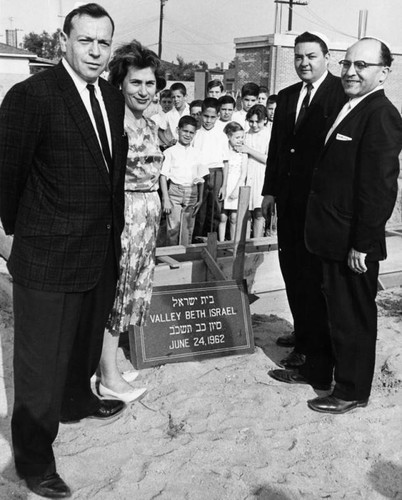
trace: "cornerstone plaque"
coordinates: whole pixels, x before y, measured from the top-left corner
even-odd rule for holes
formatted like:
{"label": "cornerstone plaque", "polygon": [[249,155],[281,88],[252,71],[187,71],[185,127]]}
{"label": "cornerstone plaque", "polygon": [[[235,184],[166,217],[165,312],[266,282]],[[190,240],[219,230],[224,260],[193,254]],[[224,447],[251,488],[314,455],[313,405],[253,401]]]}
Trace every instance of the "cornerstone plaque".
{"label": "cornerstone plaque", "polygon": [[154,287],[148,319],[147,327],[134,327],[134,331],[129,331],[131,358],[135,368],[145,368],[168,363],[186,361],[235,354],[254,352],[254,342],[251,325],[249,305],[245,281],[241,283],[234,281],[221,281],[182,285]]}

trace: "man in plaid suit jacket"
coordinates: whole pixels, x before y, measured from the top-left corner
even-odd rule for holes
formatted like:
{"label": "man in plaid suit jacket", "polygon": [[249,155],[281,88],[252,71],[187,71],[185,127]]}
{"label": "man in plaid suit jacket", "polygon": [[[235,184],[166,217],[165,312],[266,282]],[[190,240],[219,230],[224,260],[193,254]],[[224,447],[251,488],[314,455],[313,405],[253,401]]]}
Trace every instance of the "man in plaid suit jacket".
{"label": "man in plaid suit jacket", "polygon": [[[98,76],[106,69],[110,55],[114,24],[108,13],[97,4],[87,4],[72,11],[66,18],[60,40],[64,58],[57,66],[42,72],[14,86],[5,97],[0,110],[0,214],[5,233],[15,235],[8,265],[14,285],[15,345],[14,366],[15,400],[12,422],[12,437],[17,473],[26,480],[28,487],[40,495],[60,498],[72,495],[69,488],[56,473],[52,444],[57,434],[59,421],[66,423],[88,417],[106,419],[122,411],[123,402],[99,400],[91,391],[90,378],[95,371],[100,357],[105,324],[114,299],[120,252],[120,236],[124,223],[124,177],[127,143],[123,128],[124,100],[119,91]],[[87,84],[93,84],[105,125],[112,160],[108,163],[98,131]]]}

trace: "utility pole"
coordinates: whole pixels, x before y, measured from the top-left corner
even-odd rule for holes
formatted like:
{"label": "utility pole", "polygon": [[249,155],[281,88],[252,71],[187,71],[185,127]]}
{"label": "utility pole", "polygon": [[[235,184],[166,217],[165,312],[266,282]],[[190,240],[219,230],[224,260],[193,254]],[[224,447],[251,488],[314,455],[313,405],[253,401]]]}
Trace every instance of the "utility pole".
{"label": "utility pole", "polygon": [[161,58],[162,54],[162,42],[163,22],[163,10],[167,0],[160,0],[160,11],[159,34],[158,53],[158,57]]}
{"label": "utility pole", "polygon": [[358,39],[360,39],[366,36],[367,24],[368,15],[368,11],[369,10],[365,9],[359,11],[358,35]]}
{"label": "utility pole", "polygon": [[293,7],[296,5],[304,5],[302,6],[308,5],[308,4],[307,0],[275,0],[275,3],[285,4],[289,5],[288,24],[288,31],[292,31],[293,21]]}

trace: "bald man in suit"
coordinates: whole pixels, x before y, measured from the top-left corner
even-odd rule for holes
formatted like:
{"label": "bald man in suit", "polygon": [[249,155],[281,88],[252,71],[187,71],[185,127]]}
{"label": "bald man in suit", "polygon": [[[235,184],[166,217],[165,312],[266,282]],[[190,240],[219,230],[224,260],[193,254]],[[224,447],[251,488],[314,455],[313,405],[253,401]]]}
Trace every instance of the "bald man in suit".
{"label": "bald man in suit", "polygon": [[367,405],[370,396],[375,364],[375,351],[377,335],[377,316],[376,299],[379,262],[386,258],[385,224],[391,215],[397,196],[399,168],[399,156],[402,146],[402,120],[398,111],[385,95],[383,85],[389,74],[392,58],[389,48],[382,40],[367,37],[350,46],[341,65],[342,84],[349,99],[327,135],[325,144],[315,168],[307,207],[305,236],[307,248],[320,259],[322,270],[322,285],[327,307],[329,327],[328,341],[320,344],[321,348],[311,357],[307,356],[304,375],[310,382],[316,380],[330,384],[334,376],[335,385],[330,395],[308,401],[309,408],[318,412],[340,414]]}

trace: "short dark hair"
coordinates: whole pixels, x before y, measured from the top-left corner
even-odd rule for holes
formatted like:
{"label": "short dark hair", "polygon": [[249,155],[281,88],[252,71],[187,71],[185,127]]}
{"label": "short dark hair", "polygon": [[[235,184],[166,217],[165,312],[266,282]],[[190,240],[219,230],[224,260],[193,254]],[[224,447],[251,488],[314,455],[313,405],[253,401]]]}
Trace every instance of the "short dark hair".
{"label": "short dark hair", "polygon": [[172,94],[170,89],[164,89],[160,94],[160,100],[163,99],[170,98],[170,99],[172,98]]}
{"label": "short dark hair", "polygon": [[227,95],[221,96],[218,100],[218,104],[219,102],[220,107],[225,104],[233,104],[234,108],[236,107],[236,102],[234,98],[230,95],[226,94]]}
{"label": "short dark hair", "polygon": [[385,43],[381,42],[380,41],[381,46],[380,51],[381,62],[385,65],[383,66],[391,67],[393,60],[394,60],[391,53],[389,48]]}
{"label": "short dark hair", "polygon": [[157,89],[159,91],[165,87],[166,83],[163,72],[161,68],[161,62],[157,55],[152,51],[144,46],[137,40],[132,40],[132,41],[119,47],[115,52],[112,59],[109,64],[109,82],[118,88],[122,83],[127,74],[129,68],[132,67],[142,69],[150,67],[154,71]]}
{"label": "short dark hair", "polygon": [[203,112],[208,108],[214,108],[216,111],[218,113],[220,109],[219,101],[215,98],[209,97],[205,99],[202,104],[202,112]]}
{"label": "short dark hair", "polygon": [[265,119],[269,120],[268,119],[268,115],[266,107],[260,104],[254,104],[248,111],[246,115],[246,120],[250,120],[253,115],[257,115],[259,121]]}
{"label": "short dark hair", "polygon": [[260,86],[259,89],[259,93],[261,93],[259,94],[264,93],[268,95],[268,88],[264,86]]}
{"label": "short dark hair", "polygon": [[212,79],[214,80],[209,81],[207,85],[207,91],[208,91],[212,88],[219,86],[222,93],[224,91],[224,87],[221,81],[222,80],[216,79]]}
{"label": "short dark hair", "polygon": [[278,97],[278,95],[276,94],[272,94],[268,96],[267,104],[276,103],[277,103]]}
{"label": "short dark hair", "polygon": [[328,52],[329,52],[327,44],[320,37],[316,35],[306,31],[300,35],[295,38],[294,46],[296,47],[297,44],[302,43],[312,43],[314,42],[319,44],[322,51],[325,56]]}
{"label": "short dark hair", "polygon": [[190,112],[192,108],[196,107],[200,107],[202,108],[203,101],[201,100],[193,100],[189,105]]}
{"label": "short dark hair", "polygon": [[187,95],[187,89],[185,85],[183,83],[179,82],[176,82],[171,85],[170,89],[172,92],[175,91],[180,91],[184,97],[185,96]]}
{"label": "short dark hair", "polygon": [[233,121],[231,121],[224,127],[223,131],[226,135],[230,136],[236,132],[240,131],[244,131],[243,127],[237,122]]}
{"label": "short dark hair", "polygon": [[68,36],[70,35],[72,27],[72,22],[74,17],[80,17],[84,15],[87,15],[93,18],[98,18],[107,17],[110,19],[112,26],[112,35],[114,32],[115,26],[113,20],[107,11],[103,7],[98,4],[94,3],[89,3],[78,7],[69,12],[65,18],[63,26],[63,32]]}
{"label": "short dark hair", "polygon": [[250,82],[243,85],[241,91],[241,97],[243,98],[249,95],[256,97],[258,97],[259,91],[259,86],[252,82]]}
{"label": "short dark hair", "polygon": [[197,127],[197,122],[195,118],[189,115],[186,115],[181,117],[178,123],[178,127],[179,129],[184,127],[186,125],[190,125],[195,127],[196,129]]}

